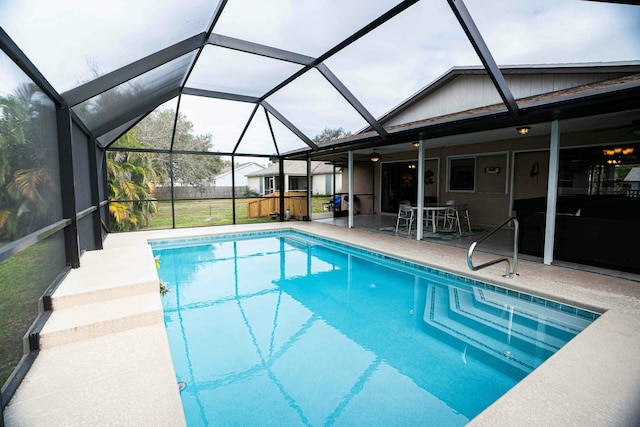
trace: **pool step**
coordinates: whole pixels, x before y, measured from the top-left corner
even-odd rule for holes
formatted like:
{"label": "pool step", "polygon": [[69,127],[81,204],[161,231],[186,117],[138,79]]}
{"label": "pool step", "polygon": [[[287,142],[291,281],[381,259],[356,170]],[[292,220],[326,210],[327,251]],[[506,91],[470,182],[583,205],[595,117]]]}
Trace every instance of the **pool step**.
{"label": "pool step", "polygon": [[135,245],[136,246],[85,252],[81,258],[81,267],[70,272],[52,296],[52,307],[54,311],[67,308],[153,292],[158,292],[159,283],[151,249],[147,244]]}
{"label": "pool step", "polygon": [[146,243],[129,247],[86,252],[80,259],[80,268],[72,270],[57,288],[51,297],[52,312],[39,334],[40,349],[48,348],[151,325],[163,323],[163,312],[159,292],[159,281],[151,249]]}
{"label": "pool step", "polygon": [[54,310],[40,332],[40,350],[52,347],[102,336],[109,334],[162,323],[163,319],[163,311],[158,290],[149,293],[113,299]]}

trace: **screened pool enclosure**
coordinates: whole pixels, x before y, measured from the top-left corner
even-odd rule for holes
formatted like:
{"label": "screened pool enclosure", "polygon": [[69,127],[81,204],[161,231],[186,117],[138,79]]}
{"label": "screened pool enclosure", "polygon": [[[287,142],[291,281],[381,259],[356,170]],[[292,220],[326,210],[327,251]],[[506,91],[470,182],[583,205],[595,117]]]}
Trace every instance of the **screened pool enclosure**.
{"label": "screened pool enclosure", "polygon": [[[479,0],[271,1],[236,0],[179,2],[167,1],[55,2],[0,2],[0,382],[4,407],[38,353],[38,333],[51,307],[49,296],[70,269],[79,267],[82,251],[100,250],[106,234],[116,231],[312,219],[313,214],[334,206],[336,196],[354,195],[348,171],[369,170],[372,150],[383,155],[439,139],[449,145],[486,141],[485,134],[522,126],[568,120],[577,132],[581,126],[617,127],[640,132],[640,78],[627,78],[610,85],[569,92],[558,97],[519,101],[501,70],[505,65],[615,62],[638,66],[640,47],[640,7],[633,2],[555,1],[486,2]],[[490,79],[493,102],[468,112],[429,113],[398,123],[385,119],[395,108],[448,71],[461,66],[474,66]],[[362,191],[372,198],[370,212],[379,208],[377,180]]]}

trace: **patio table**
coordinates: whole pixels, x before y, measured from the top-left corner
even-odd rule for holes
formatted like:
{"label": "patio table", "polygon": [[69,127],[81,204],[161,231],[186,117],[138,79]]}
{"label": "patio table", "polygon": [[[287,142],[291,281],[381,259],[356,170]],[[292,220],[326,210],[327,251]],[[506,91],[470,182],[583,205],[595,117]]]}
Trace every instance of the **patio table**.
{"label": "patio table", "polygon": [[[426,216],[428,221],[429,215],[433,215],[432,221],[432,229],[433,233],[436,233],[436,216],[439,211],[445,211],[453,207],[450,205],[424,204],[423,208],[423,212]],[[418,207],[411,207],[417,211]]]}

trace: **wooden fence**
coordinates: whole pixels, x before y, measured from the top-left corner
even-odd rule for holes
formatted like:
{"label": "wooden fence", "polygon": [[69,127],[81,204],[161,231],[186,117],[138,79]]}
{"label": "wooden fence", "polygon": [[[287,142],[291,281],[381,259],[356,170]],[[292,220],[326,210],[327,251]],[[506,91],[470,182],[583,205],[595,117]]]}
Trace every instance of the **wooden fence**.
{"label": "wooden fence", "polygon": [[[252,218],[265,217],[279,213],[280,193],[275,192],[266,196],[258,198],[251,198],[247,199],[247,217]],[[306,193],[294,192],[287,192],[285,195],[285,212],[289,208],[291,217],[297,218],[301,218],[308,215],[307,208],[307,200]]]}

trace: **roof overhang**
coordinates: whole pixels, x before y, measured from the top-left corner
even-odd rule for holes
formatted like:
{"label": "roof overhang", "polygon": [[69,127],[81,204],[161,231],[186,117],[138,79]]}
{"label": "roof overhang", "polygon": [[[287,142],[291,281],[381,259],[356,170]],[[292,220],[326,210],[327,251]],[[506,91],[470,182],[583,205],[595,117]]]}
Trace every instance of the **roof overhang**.
{"label": "roof overhang", "polygon": [[374,132],[365,132],[323,144],[318,151],[302,150],[286,153],[285,157],[291,159],[325,157],[329,154],[401,144],[421,140],[429,140],[459,135],[551,122],[555,120],[564,120],[590,117],[607,114],[638,110],[640,95],[640,77],[627,83],[559,96],[549,99],[536,99],[520,102],[520,115],[515,120],[502,104],[442,117],[429,119],[385,128],[389,135],[385,142]]}

